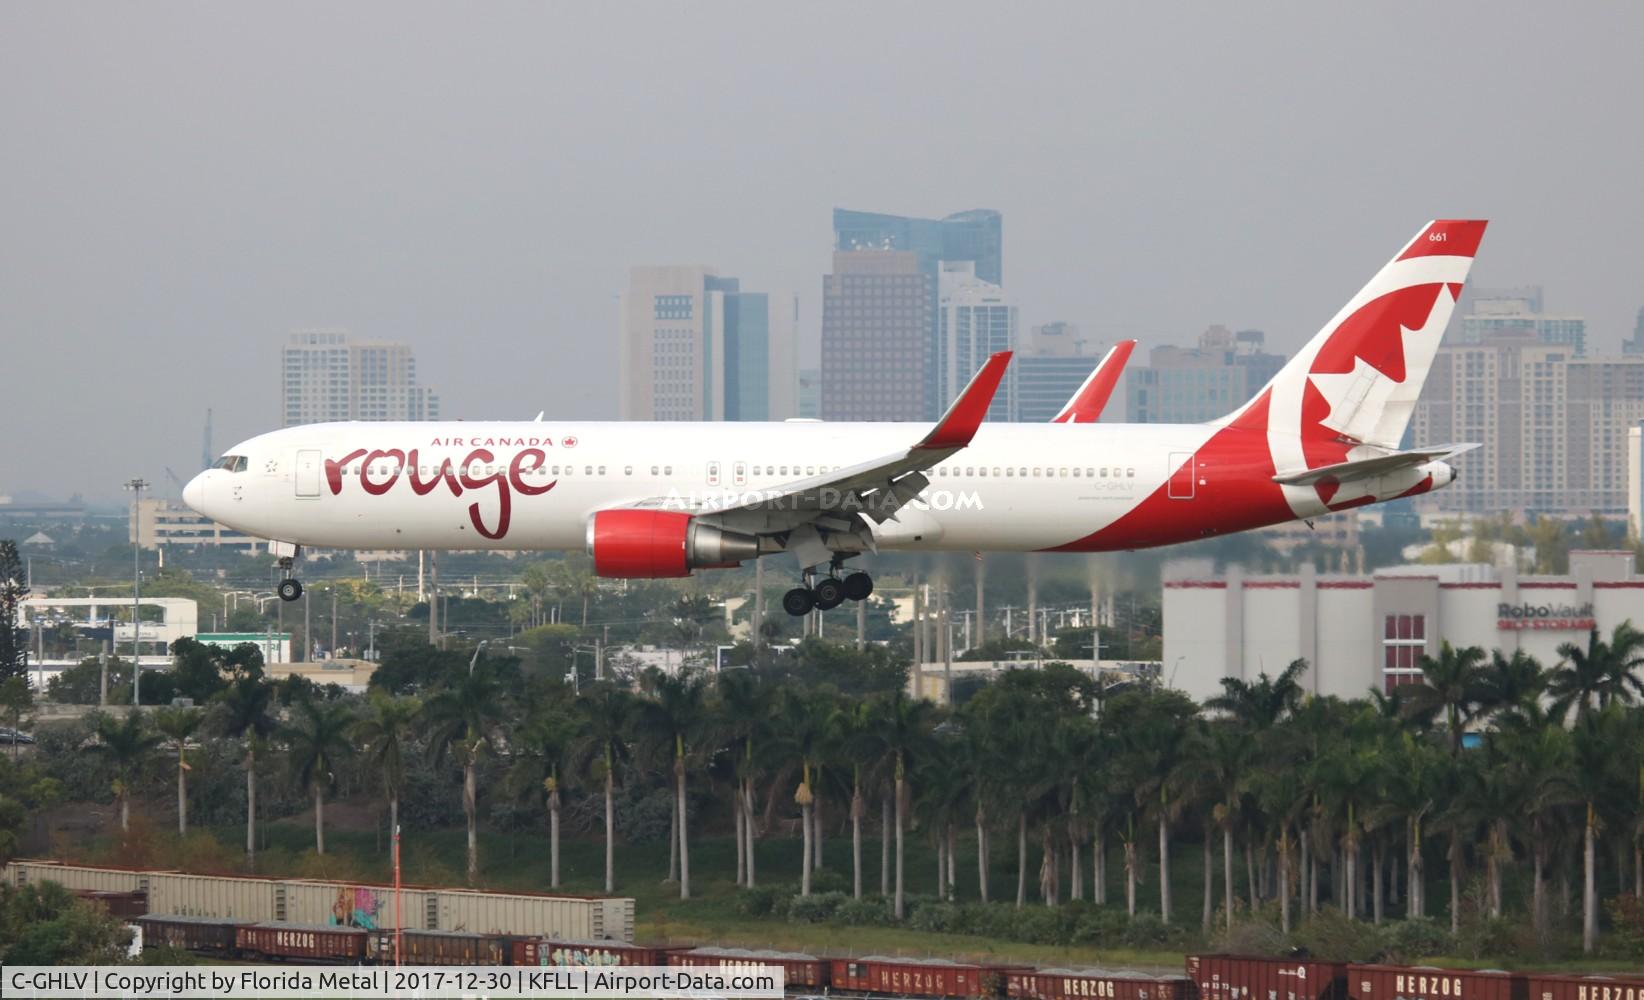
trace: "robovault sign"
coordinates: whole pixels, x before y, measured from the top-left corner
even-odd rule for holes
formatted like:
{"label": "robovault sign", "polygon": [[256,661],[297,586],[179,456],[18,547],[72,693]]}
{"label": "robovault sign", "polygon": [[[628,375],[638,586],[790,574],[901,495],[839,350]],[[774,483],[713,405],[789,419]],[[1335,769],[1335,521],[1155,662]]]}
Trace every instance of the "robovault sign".
{"label": "robovault sign", "polygon": [[1498,603],[1498,630],[1588,630],[1596,627],[1592,603],[1535,603],[1524,602],[1514,604]]}

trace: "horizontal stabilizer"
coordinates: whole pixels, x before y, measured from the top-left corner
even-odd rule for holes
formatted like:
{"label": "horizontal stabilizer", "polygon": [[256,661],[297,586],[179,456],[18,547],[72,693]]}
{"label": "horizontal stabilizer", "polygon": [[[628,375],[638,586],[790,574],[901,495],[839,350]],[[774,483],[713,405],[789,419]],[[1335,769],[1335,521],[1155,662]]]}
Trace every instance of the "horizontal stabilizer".
{"label": "horizontal stabilizer", "polygon": [[1420,466],[1433,461],[1447,459],[1481,446],[1477,443],[1444,445],[1393,453],[1305,470],[1274,475],[1273,481],[1283,485],[1308,486],[1327,480],[1339,483],[1347,483],[1381,476],[1408,468]]}

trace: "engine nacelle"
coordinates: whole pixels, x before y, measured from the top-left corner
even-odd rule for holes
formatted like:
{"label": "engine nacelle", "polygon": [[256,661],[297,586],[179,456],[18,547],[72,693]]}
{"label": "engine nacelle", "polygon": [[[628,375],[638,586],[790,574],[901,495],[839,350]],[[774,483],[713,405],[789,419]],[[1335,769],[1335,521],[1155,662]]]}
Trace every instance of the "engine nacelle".
{"label": "engine nacelle", "polygon": [[727,532],[699,521],[687,512],[643,509],[616,509],[595,512],[587,524],[587,546],[597,576],[611,578],[664,578],[689,576],[693,569],[732,566],[758,555],[759,545],[757,537]]}

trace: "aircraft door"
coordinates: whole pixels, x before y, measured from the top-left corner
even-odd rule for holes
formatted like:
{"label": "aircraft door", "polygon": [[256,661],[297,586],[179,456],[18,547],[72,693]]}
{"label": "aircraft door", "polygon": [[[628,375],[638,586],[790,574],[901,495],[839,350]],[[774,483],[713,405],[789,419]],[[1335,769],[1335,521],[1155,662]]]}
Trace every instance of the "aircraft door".
{"label": "aircraft door", "polygon": [[706,477],[707,485],[712,486],[717,486],[720,482],[720,463],[717,461],[712,461],[707,464],[707,473]]}
{"label": "aircraft door", "polygon": [[733,464],[733,483],[738,487],[746,485],[747,477],[747,462],[738,461]]}
{"label": "aircraft door", "polygon": [[1169,454],[1168,467],[1172,469],[1168,482],[1167,497],[1173,500],[1191,500],[1195,497],[1196,477],[1196,461],[1194,453],[1182,453],[1178,452]]}
{"label": "aircraft door", "polygon": [[303,498],[318,498],[321,494],[321,473],[323,464],[320,449],[304,449],[297,451],[295,481],[296,496]]}

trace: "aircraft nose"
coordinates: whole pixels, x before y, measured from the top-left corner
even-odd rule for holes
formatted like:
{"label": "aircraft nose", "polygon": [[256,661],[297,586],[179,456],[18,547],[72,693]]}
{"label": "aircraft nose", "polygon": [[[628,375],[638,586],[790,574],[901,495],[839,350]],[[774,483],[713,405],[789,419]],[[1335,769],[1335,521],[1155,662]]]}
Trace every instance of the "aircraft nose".
{"label": "aircraft nose", "polygon": [[197,475],[184,487],[182,496],[186,505],[198,513],[205,515],[206,481],[209,473],[202,473]]}

